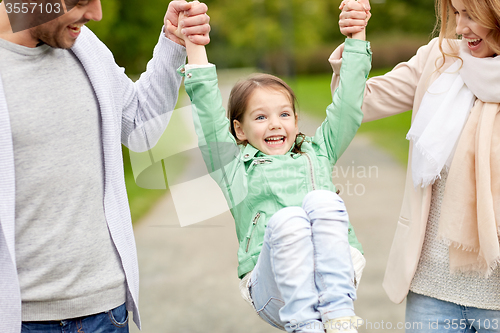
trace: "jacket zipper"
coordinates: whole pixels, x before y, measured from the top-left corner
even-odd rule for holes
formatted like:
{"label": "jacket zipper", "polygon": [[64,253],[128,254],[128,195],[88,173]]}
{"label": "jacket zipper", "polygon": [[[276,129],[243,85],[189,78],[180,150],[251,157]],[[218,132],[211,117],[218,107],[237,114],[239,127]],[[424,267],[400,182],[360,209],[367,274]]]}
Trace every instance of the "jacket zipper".
{"label": "jacket zipper", "polygon": [[260,212],[256,214],[252,221],[252,231],[249,237],[248,238],[246,248],[246,252],[248,252],[250,243],[251,240],[257,224],[259,217],[260,219],[261,214]]}
{"label": "jacket zipper", "polygon": [[272,163],[272,160],[270,159],[255,159],[253,162],[254,165],[261,164]]}
{"label": "jacket zipper", "polygon": [[315,184],[315,180],[314,175],[312,162],[310,156],[306,153],[303,154],[307,157],[309,163],[311,179],[312,185],[312,189],[314,190],[316,189]]}

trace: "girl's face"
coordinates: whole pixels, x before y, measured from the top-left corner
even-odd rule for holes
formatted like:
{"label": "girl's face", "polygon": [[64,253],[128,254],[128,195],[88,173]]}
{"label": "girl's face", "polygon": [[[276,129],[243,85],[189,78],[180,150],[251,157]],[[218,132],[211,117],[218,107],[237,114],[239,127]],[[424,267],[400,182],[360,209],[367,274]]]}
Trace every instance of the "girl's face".
{"label": "girl's face", "polygon": [[466,41],[471,52],[472,56],[480,58],[491,57],[496,53],[483,41],[485,37],[490,31],[490,29],[483,27],[473,20],[468,14],[462,0],[451,0],[451,2],[455,12],[456,22],[457,23],[456,32],[458,35],[462,35],[462,38]]}
{"label": "girl's face", "polygon": [[239,140],[246,141],[265,154],[270,155],[282,155],[288,152],[294,143],[298,131],[297,118],[294,113],[292,103],[287,93],[278,89],[268,88],[257,88],[251,95],[248,101],[246,109],[241,122],[234,120],[234,124],[235,132]]}

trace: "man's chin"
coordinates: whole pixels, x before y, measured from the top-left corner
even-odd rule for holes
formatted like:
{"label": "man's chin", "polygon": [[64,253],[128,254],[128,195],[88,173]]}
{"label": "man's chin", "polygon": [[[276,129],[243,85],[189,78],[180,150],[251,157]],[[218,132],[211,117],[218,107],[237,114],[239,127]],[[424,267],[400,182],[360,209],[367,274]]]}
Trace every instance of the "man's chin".
{"label": "man's chin", "polygon": [[45,44],[53,48],[64,49],[71,49],[75,43],[77,41],[66,41],[60,40],[46,41],[40,40],[40,44]]}
{"label": "man's chin", "polygon": [[54,34],[53,30],[51,31],[45,31],[39,28],[32,30],[32,38],[36,39],[38,42],[37,46],[45,44],[53,48],[65,49],[69,49],[76,43],[76,39],[69,38],[61,34]]}

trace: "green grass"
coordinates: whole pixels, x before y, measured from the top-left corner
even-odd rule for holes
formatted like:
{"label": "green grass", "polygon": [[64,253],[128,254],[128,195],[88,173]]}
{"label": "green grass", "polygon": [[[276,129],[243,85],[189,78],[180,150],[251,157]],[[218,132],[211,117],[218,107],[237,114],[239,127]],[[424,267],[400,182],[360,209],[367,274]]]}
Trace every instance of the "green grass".
{"label": "green grass", "polygon": [[[373,141],[377,145],[389,153],[398,161],[403,165],[406,165],[408,154],[408,142],[405,138],[410,126],[411,114],[409,111],[404,113],[375,121],[362,124],[358,133],[366,133]],[[325,116],[325,107],[331,103],[331,93],[330,88],[331,74],[320,74],[322,75],[299,76],[296,78],[288,81],[296,93],[299,103],[299,110],[309,115],[323,119]],[[388,70],[373,70],[369,76],[375,76],[384,74]]]}

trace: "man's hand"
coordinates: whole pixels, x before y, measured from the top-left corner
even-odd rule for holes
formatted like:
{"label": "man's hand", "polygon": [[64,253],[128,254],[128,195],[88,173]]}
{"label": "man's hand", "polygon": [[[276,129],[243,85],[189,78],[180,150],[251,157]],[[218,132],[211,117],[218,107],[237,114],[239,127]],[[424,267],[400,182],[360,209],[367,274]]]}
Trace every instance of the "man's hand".
{"label": "man's hand", "polygon": [[[178,37],[178,28],[181,29],[183,35],[195,44],[202,45],[207,45],[210,41],[209,35],[210,27],[209,23],[210,19],[207,14],[208,7],[203,3],[197,1],[189,2],[182,0],[176,0],[169,3],[168,9],[164,19],[165,28],[165,35],[173,41],[181,45],[185,45],[184,40]],[[180,22],[179,17],[180,13],[182,13],[186,16]]]}
{"label": "man's hand", "polygon": [[359,33],[364,30],[367,23],[371,16],[370,10],[371,8],[368,0],[362,0],[356,1],[348,0],[344,0],[339,7],[342,11],[339,17],[339,25],[341,33],[349,38],[353,34]]}

